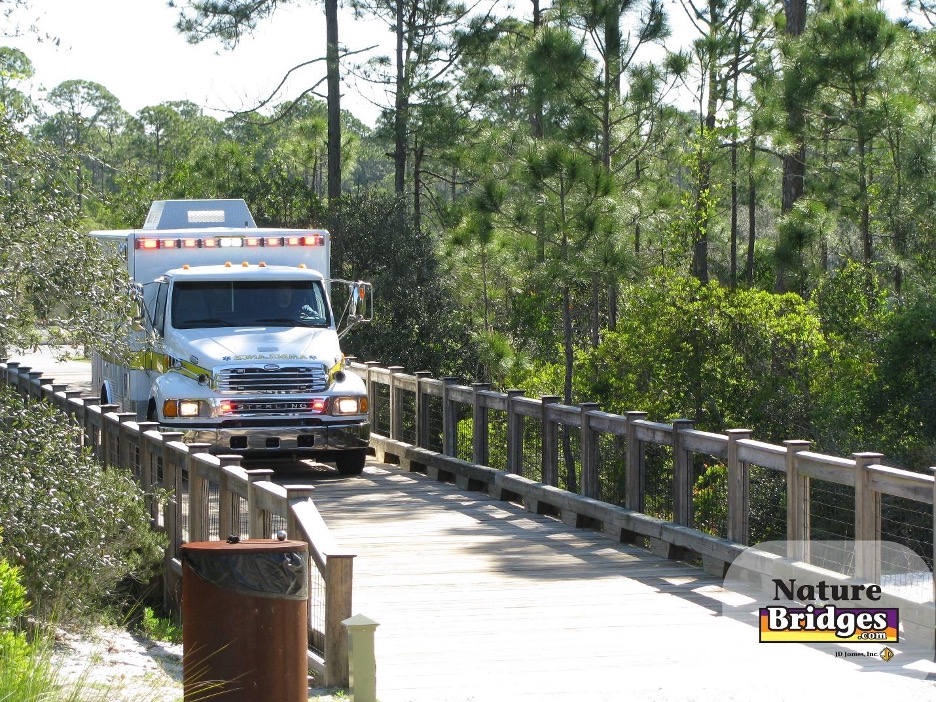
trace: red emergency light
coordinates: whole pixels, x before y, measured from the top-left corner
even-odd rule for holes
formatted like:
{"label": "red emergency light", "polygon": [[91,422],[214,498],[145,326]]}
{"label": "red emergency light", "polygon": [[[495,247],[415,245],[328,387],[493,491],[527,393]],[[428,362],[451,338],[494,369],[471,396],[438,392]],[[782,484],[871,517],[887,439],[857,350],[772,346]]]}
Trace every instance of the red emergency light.
{"label": "red emergency light", "polygon": [[143,237],[135,239],[134,246],[139,250],[213,248],[262,247],[308,247],[325,246],[325,237],[321,234],[309,234],[282,237],[238,236],[171,238]]}

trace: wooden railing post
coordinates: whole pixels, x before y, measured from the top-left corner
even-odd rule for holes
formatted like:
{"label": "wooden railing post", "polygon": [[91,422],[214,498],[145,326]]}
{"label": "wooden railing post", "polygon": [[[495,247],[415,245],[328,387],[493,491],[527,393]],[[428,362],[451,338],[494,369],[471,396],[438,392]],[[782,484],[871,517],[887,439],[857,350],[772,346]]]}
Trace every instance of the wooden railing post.
{"label": "wooden railing post", "polygon": [[19,362],[11,361],[5,361],[4,377],[4,381],[6,384],[15,388],[17,385],[16,377],[17,377],[20,364]]}
{"label": "wooden railing post", "polygon": [[[106,415],[116,413],[119,409],[119,405],[111,404],[103,404],[99,406],[101,411],[100,436],[100,459],[104,466],[112,466],[116,465],[119,458],[115,453],[114,449],[113,432],[110,421]],[[119,437],[119,425],[115,425],[115,426]]]}
{"label": "wooden railing post", "polygon": [[389,401],[390,407],[390,438],[394,440],[401,440],[403,431],[403,414],[401,410],[402,405],[400,395],[400,390],[397,386],[397,375],[404,371],[404,366],[390,366],[388,369],[390,373],[390,397]]}
{"label": "wooden railing post", "polygon": [[553,395],[541,395],[541,479],[544,484],[558,487],[559,463],[558,425],[549,418],[549,406],[559,402],[560,397]]}
{"label": "wooden railing post", "polygon": [[158,431],[158,422],[138,422],[139,436],[139,455],[140,455],[138,480],[144,492],[144,498],[147,510],[155,525],[158,521],[158,504],[154,494],[157,483],[158,464],[153,457],[153,453],[149,447],[150,441],[145,434],[150,431]]}
{"label": "wooden railing post", "polygon": [[64,383],[51,382],[47,385],[43,385],[48,389],[45,399],[51,404],[61,410],[65,411],[65,407],[59,402],[58,394],[64,394],[68,386]]}
{"label": "wooden railing post", "polygon": [[449,389],[457,382],[457,378],[453,377],[442,377],[443,384],[442,401],[443,455],[457,457],[457,413],[455,409],[454,403],[449,396]]}
{"label": "wooden railing post", "polygon": [[691,429],[694,425],[694,421],[686,419],[677,419],[672,421],[673,476],[673,495],[674,499],[673,516],[674,523],[686,526],[692,526],[693,517],[692,512],[692,462],[691,453],[683,447],[682,431]]}
{"label": "wooden railing post", "polygon": [[42,380],[43,372],[30,370],[28,374],[28,382],[27,389],[29,397],[34,400],[42,400]]}
{"label": "wooden railing post", "polygon": [[248,482],[247,488],[248,516],[248,533],[250,539],[269,538],[272,532],[272,520],[266,510],[261,510],[257,503],[256,490],[256,483],[262,481],[270,479],[275,472],[270,469],[256,469],[246,471]]}
{"label": "wooden railing post", "polygon": [[179,452],[178,445],[183,436],[183,432],[168,432],[163,434],[162,451],[164,487],[170,491],[164,514],[165,529],[167,537],[167,544],[165,552],[164,569],[163,605],[166,611],[176,611],[178,604],[178,594],[176,590],[176,581],[173,575],[172,563],[178,556],[183,540],[182,505],[183,496],[182,485],[182,471],[177,456]]}
{"label": "wooden railing post", "polygon": [[487,466],[489,462],[489,437],[488,418],[489,414],[487,408],[482,402],[481,392],[490,391],[491,383],[473,383],[472,425],[472,461],[477,465]]}
{"label": "wooden railing post", "polygon": [[423,387],[425,380],[431,378],[431,373],[428,371],[419,371],[415,373],[416,381],[416,394],[415,401],[416,445],[420,448],[428,448],[430,445],[430,434],[431,430],[430,413],[430,405],[424,392]]}
{"label": "wooden railing post", "polygon": [[240,467],[242,459],[241,455],[231,454],[218,455],[220,476],[219,481],[219,539],[223,540],[231,536],[240,536],[240,501],[238,495],[230,489],[230,478],[228,469]]}
{"label": "wooden railing post", "polygon": [[70,417],[75,418],[79,425],[83,425],[82,416],[84,407],[80,399],[83,391],[76,389],[69,389],[67,386],[62,393],[64,397],[64,409]]}
{"label": "wooden railing post", "polygon": [[[930,470],[934,477],[933,488],[933,501],[931,542],[932,540],[932,551],[931,555],[933,559],[932,563],[936,564],[936,467],[931,467]],[[931,578],[933,582],[932,595],[936,602],[936,577]]]}
{"label": "wooden railing post", "polygon": [[206,452],[211,448],[210,444],[193,443],[188,445],[188,454],[186,458],[186,469],[188,474],[189,490],[188,500],[189,532],[189,541],[194,543],[209,540],[209,503],[208,481],[201,467],[197,454]]}
{"label": "wooden railing post", "polygon": [[117,430],[118,447],[117,448],[117,465],[122,468],[132,471],[137,480],[140,478],[138,466],[132,455],[132,451],[133,445],[130,439],[130,431],[127,425],[130,422],[135,422],[137,417],[136,412],[117,412],[118,421]]}
{"label": "wooden railing post", "polygon": [[727,538],[732,541],[749,546],[750,464],[738,460],[738,440],[749,439],[752,434],[751,430],[745,429],[729,429],[726,433],[728,437],[727,456],[727,489],[728,493]]}
{"label": "wooden railing post", "polygon": [[10,368],[14,370],[12,381],[12,385],[23,398],[24,400],[28,400],[28,380],[31,367],[18,364],[10,364]]}
{"label": "wooden railing post", "polygon": [[855,464],[854,502],[855,534],[855,577],[868,583],[879,583],[881,571],[881,494],[871,487],[871,475],[868,466],[880,462],[884,454],[871,452],[853,453]]}
{"label": "wooden railing post", "polygon": [[627,411],[626,416],[626,487],[625,504],[628,509],[643,513],[645,505],[645,453],[642,440],[637,439],[636,422],[646,419],[648,413],[637,411]]}
{"label": "wooden railing post", "polygon": [[808,449],[812,442],[804,440],[787,440],[783,442],[787,449],[786,460],[787,495],[787,541],[793,545],[793,552],[785,554],[791,559],[804,561],[808,559],[807,541],[810,533],[809,524],[809,477],[799,475],[797,454]]}
{"label": "wooden railing post", "polygon": [[84,408],[83,419],[83,427],[85,442],[85,446],[89,447],[96,456],[100,457],[102,450],[98,433],[95,428],[94,419],[98,414],[89,408],[100,406],[100,399],[92,396],[82,396]]}
{"label": "wooden railing post", "polygon": [[[286,517],[286,530],[287,538],[296,541],[308,541],[309,545],[308,560],[308,584],[311,594],[312,574],[312,569],[319,569],[313,558],[314,539],[304,532],[296,515],[295,506],[300,503],[311,501],[315,488],[311,485],[286,485],[286,495],[288,507],[288,513]],[[307,632],[313,616],[313,608],[316,604],[311,596],[307,599],[306,616],[306,624]]]}
{"label": "wooden railing post", "polygon": [[80,449],[87,445],[84,428],[85,426],[85,416],[86,408],[83,402],[80,401],[81,391],[65,389],[63,393],[65,398],[65,407],[68,414],[76,424],[80,431],[77,440],[77,448]]}
{"label": "wooden railing post", "polygon": [[352,603],[351,597],[353,578],[353,554],[331,554],[327,556],[323,578],[325,582],[325,614],[324,633],[325,685],[329,687],[347,687],[349,682],[347,630],[341,622],[351,617]]}
{"label": "wooden railing post", "polygon": [[289,511],[286,517],[286,528],[287,538],[291,540],[302,540],[301,535],[301,529],[293,507],[298,502],[304,502],[313,498],[315,487],[312,485],[297,485],[285,485],[287,502],[289,506]]}
{"label": "wooden railing post", "polygon": [[507,472],[514,474],[521,475],[523,470],[523,416],[515,411],[513,399],[523,395],[523,391],[518,389],[510,389],[506,391],[507,399],[507,431],[506,442]]}
{"label": "wooden railing post", "polygon": [[601,492],[599,469],[599,445],[597,432],[593,431],[590,426],[590,412],[599,410],[599,403],[585,402],[579,404],[581,421],[580,426],[581,436],[580,440],[581,450],[581,494],[587,497],[599,499]]}
{"label": "wooden railing post", "polygon": [[366,367],[365,376],[366,388],[368,399],[368,420],[372,431],[378,434],[377,420],[378,416],[377,399],[378,395],[377,390],[377,384],[373,379],[373,369],[380,366],[379,362],[373,361],[368,361],[364,363]]}

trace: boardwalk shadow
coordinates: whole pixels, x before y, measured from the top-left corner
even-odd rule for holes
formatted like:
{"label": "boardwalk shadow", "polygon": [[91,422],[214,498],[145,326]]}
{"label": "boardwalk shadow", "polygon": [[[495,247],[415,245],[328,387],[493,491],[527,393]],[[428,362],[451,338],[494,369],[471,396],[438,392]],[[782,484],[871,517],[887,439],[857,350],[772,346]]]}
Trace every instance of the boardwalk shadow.
{"label": "boardwalk shadow", "polygon": [[[492,499],[484,493],[461,490],[450,484],[431,480],[421,475],[378,464],[369,466],[363,477],[337,485],[319,484],[320,493],[316,500],[329,523],[340,517],[329,509],[329,504],[362,520],[400,521],[414,526],[426,524],[413,548],[448,548],[454,575],[464,572],[464,568],[478,568],[510,580],[531,581],[593,580],[597,578],[628,578],[651,592],[664,592],[705,608],[713,614],[721,614],[721,603],[717,597],[722,581],[687,563],[663,558],[637,546],[621,543],[605,532],[571,527],[552,517],[527,512],[521,505]],[[418,559],[414,559],[413,568],[418,567]]]}

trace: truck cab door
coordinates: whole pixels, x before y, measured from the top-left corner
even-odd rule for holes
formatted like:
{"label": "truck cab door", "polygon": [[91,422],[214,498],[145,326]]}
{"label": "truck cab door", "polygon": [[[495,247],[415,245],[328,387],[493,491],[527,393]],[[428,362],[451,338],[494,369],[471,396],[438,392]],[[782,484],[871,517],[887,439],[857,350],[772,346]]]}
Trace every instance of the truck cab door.
{"label": "truck cab door", "polygon": [[144,285],[142,298],[143,302],[143,314],[145,327],[158,338],[162,338],[164,334],[168,292],[169,283],[166,279],[162,278]]}

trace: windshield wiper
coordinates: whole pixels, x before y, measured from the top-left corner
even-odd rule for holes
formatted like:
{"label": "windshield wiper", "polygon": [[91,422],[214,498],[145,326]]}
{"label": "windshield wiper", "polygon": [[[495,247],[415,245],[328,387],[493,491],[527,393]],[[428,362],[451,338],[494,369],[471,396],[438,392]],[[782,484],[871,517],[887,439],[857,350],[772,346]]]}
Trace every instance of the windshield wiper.
{"label": "windshield wiper", "polygon": [[201,319],[188,320],[182,322],[178,328],[183,329],[209,327],[220,327],[229,326],[229,322],[226,320],[218,318],[205,318]]}
{"label": "windshield wiper", "polygon": [[258,323],[262,323],[271,324],[279,326],[305,326],[301,321],[288,317],[273,317],[269,318],[262,318],[257,320]]}

